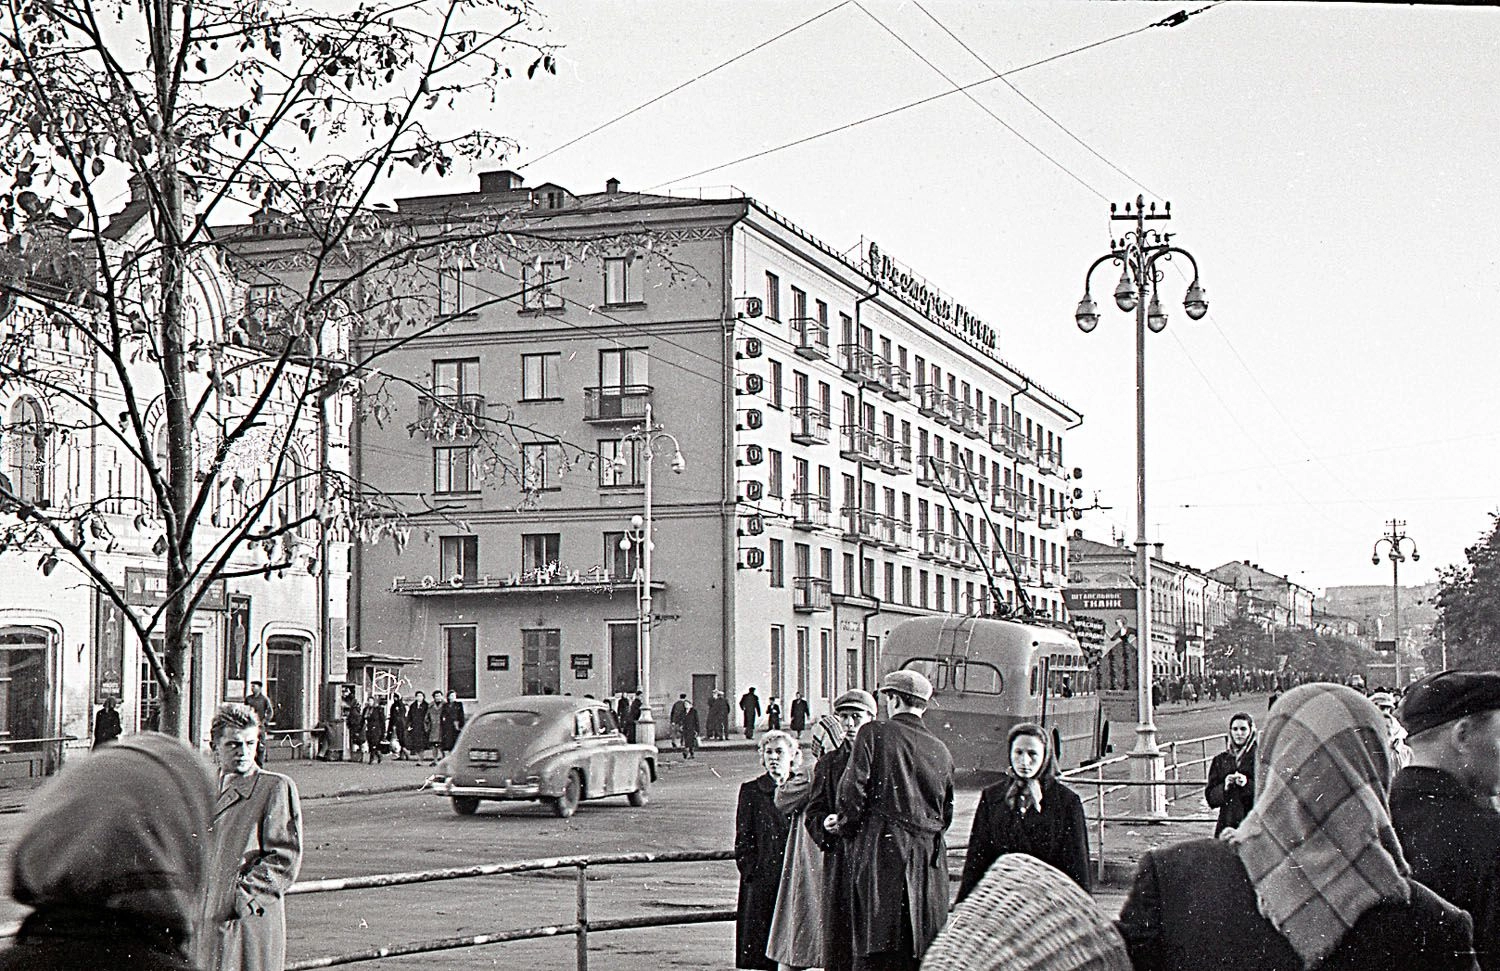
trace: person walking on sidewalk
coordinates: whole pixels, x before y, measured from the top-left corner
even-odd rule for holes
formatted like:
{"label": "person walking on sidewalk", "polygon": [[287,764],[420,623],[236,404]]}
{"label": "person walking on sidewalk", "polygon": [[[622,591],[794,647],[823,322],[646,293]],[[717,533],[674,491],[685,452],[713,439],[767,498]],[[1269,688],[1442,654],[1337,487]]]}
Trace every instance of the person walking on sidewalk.
{"label": "person walking on sidewalk", "polygon": [[405,760],[408,756],[408,707],[397,692],[391,704],[389,719],[389,731],[392,741],[392,750],[397,760]]}
{"label": "person walking on sidewalk", "polygon": [[810,706],[799,691],[790,706],[789,719],[789,727],[792,733],[800,740],[802,732],[807,728],[810,711]]}
{"label": "person walking on sidewalk", "polygon": [[407,733],[410,751],[418,762],[425,760],[430,746],[430,737],[427,728],[429,706],[422,691],[417,691],[412,702],[407,708]]}
{"label": "person walking on sidewalk", "polygon": [[836,813],[825,819],[825,827],[836,834],[856,830],[850,850],[853,866],[851,910],[856,967],[889,971],[917,971],[924,953],[946,920],[950,897],[944,833],[952,822],[954,793],[954,762],[948,749],[921,720],[934,692],[930,681],[917,671],[899,670],[887,674],[879,687],[890,705],[891,719],[865,725],[855,738],[848,765],[839,784]]}
{"label": "person walking on sidewalk", "polygon": [[1253,718],[1249,713],[1239,712],[1231,717],[1229,729],[1229,748],[1215,756],[1209,768],[1205,797],[1210,807],[1219,809],[1214,836],[1219,837],[1224,831],[1238,826],[1250,812],[1255,796],[1255,776],[1258,744]]}
{"label": "person walking on sidewalk", "polygon": [[754,686],[750,686],[745,693],[739,700],[739,708],[742,714],[744,736],[747,740],[753,738],[755,727],[761,712],[761,705]]}
{"label": "person walking on sidewalk", "polygon": [[458,738],[466,721],[466,713],[456,691],[449,691],[447,700],[442,707],[440,727],[442,749],[446,755],[456,748]]}
{"label": "person walking on sidewalk", "polygon": [[256,752],[257,765],[264,767],[268,740],[268,734],[275,712],[275,706],[263,690],[263,683],[259,681],[251,681],[251,689],[244,702],[255,711],[259,721],[261,735]]}
{"label": "person walking on sidewalk", "polygon": [[372,696],[368,701],[364,710],[364,726],[368,755],[368,764],[383,763],[383,750],[387,728],[383,703]]}
{"label": "person walking on sidewalk", "polygon": [[97,714],[94,721],[93,732],[94,739],[92,747],[96,749],[112,742],[119,738],[122,732],[121,720],[117,708],[117,699],[112,696],[108,696],[104,699],[103,706]]}
{"label": "person walking on sidewalk", "polygon": [[670,710],[669,717],[669,738],[680,747],[680,730],[682,716],[687,696],[684,692],[680,694]]}
{"label": "person walking on sidewalk", "polygon": [[444,693],[440,690],[434,689],[428,709],[426,722],[428,738],[434,750],[432,762],[434,765],[448,753],[442,748],[442,711],[445,704]]}
{"label": "person walking on sidewalk", "polygon": [[684,708],[679,721],[680,742],[685,759],[696,759],[696,754],[699,744],[700,723],[698,710],[694,707],[691,701],[684,699]]}
{"label": "person walking on sidewalk", "polygon": [[711,740],[727,740],[731,710],[727,698],[722,690],[715,689],[710,699],[707,715],[707,737]]}
{"label": "person walking on sidewalk", "polygon": [[782,729],[782,708],[778,699],[776,696],[772,696],[768,701],[766,709],[767,730],[778,731]]}

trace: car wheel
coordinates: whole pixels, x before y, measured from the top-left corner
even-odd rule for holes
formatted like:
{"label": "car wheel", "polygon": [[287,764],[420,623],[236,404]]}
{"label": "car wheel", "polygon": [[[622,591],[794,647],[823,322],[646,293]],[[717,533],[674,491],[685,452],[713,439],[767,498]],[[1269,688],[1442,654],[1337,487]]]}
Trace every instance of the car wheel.
{"label": "car wheel", "polygon": [[636,782],[636,787],[627,797],[629,804],[634,807],[640,807],[649,803],[651,782],[650,769],[644,761],[639,764]]}
{"label": "car wheel", "polygon": [[554,814],[561,818],[568,818],[573,815],[582,799],[583,781],[580,772],[576,770],[570,770],[563,794],[551,801]]}
{"label": "car wheel", "polygon": [[453,796],[451,799],[452,808],[456,814],[467,816],[475,814],[479,806],[480,801],[477,797],[465,796]]}

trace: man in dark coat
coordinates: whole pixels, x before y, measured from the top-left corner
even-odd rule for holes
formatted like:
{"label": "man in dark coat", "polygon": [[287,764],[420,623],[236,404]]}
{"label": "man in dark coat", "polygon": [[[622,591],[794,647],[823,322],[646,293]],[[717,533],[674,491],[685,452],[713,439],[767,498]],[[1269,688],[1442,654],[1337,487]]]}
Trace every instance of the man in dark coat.
{"label": "man in dark coat", "polygon": [[789,714],[789,729],[800,739],[802,732],[806,729],[810,712],[810,706],[799,691],[791,704]]}
{"label": "man in dark coat", "polygon": [[260,738],[256,753],[256,764],[264,767],[268,738],[267,733],[275,713],[275,706],[263,690],[263,683],[259,681],[251,681],[251,689],[244,702],[253,709],[260,721]]}
{"label": "man in dark coat", "polygon": [[103,706],[96,715],[93,728],[93,734],[94,738],[93,747],[96,748],[114,741],[119,738],[122,732],[121,720],[117,708],[117,699],[111,696],[104,699]]}
{"label": "man in dark coat", "polygon": [[825,828],[825,822],[836,810],[838,785],[849,760],[853,741],[861,727],[877,717],[878,707],[874,697],[862,689],[850,689],[834,701],[834,713],[845,729],[845,741],[817,761],[814,769],[809,798],[803,817],[812,838],[824,852],[823,915],[823,971],[853,971],[853,930],[849,909],[852,866],[846,848],[854,833],[849,831],[836,834]]}
{"label": "man in dark coat", "polygon": [[406,704],[397,693],[392,702],[389,715],[389,728],[390,734],[395,743],[393,747],[398,760],[406,760],[409,745],[408,726],[408,710]]}
{"label": "man in dark coat", "polygon": [[367,745],[367,764],[383,762],[383,746],[386,736],[387,726],[383,700],[378,700],[372,697],[367,703],[364,712],[364,727]]}
{"label": "man in dark coat", "polygon": [[752,685],[739,700],[739,707],[742,713],[742,720],[745,739],[749,739],[753,737],[755,726],[761,711],[760,699]]}
{"label": "man in dark coat", "polygon": [[680,739],[681,723],[687,697],[685,693],[680,693],[678,699],[674,702],[669,714],[669,737],[675,740]]}
{"label": "man in dark coat", "polygon": [[679,720],[678,726],[680,743],[685,759],[696,759],[696,751],[699,745],[700,723],[698,710],[694,708],[690,700],[684,700],[684,709]]}
{"label": "man in dark coat", "polygon": [[1414,877],[1471,915],[1474,921],[1474,942],[1480,966],[1487,971],[1500,970],[1500,818],[1491,799],[1500,793],[1500,672],[1441,672],[1411,685],[1400,708],[1400,719],[1407,732],[1413,762],[1398,773],[1388,796],[1392,821]]}
{"label": "man in dark coat", "polygon": [[445,752],[453,752],[462,728],[466,722],[466,714],[462,703],[454,691],[450,691],[441,711],[440,722],[441,746]]}
{"label": "man in dark coat", "polygon": [[427,729],[429,705],[423,692],[417,691],[412,702],[408,707],[406,718],[408,747],[418,761],[422,760],[431,744]]}
{"label": "man in dark coat", "polygon": [[728,728],[731,710],[727,698],[722,691],[715,689],[709,703],[707,733],[708,739],[727,740]]}
{"label": "man in dark coat", "polygon": [[892,718],[862,727],[853,744],[848,765],[840,779],[835,818],[825,820],[825,827],[840,833],[858,827],[849,849],[854,865],[850,905],[854,931],[855,968],[861,971],[918,969],[923,955],[945,922],[950,900],[944,833],[952,821],[954,790],[952,753],[925,726],[921,717],[932,697],[932,684],[918,672],[902,670],[887,674],[879,687],[891,704]]}
{"label": "man in dark coat", "polygon": [[789,816],[776,808],[774,798],[777,786],[789,776],[796,745],[785,733],[767,734],[760,744],[761,760],[767,772],[740,786],[736,817],[735,858],[740,877],[737,905],[736,942],[736,968],[777,970],[777,963],[766,956],[771,922],[775,911],[789,830]]}

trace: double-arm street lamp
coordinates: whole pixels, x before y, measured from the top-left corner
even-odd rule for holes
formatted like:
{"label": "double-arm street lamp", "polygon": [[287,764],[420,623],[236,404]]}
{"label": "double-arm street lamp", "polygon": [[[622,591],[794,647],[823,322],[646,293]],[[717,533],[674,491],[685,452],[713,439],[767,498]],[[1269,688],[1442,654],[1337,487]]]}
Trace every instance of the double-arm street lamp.
{"label": "double-arm street lamp", "polygon": [[1164,762],[1157,742],[1151,691],[1153,683],[1150,550],[1147,544],[1145,412],[1145,333],[1160,333],[1168,323],[1157,293],[1163,274],[1157,263],[1181,254],[1192,266],[1193,272],[1183,305],[1190,320],[1202,319],[1208,307],[1195,259],[1189,252],[1170,243],[1172,234],[1146,228],[1148,222],[1170,220],[1170,202],[1159,211],[1139,195],[1133,206],[1127,202],[1122,212],[1111,203],[1111,221],[1133,221],[1136,227],[1112,242],[1110,251],[1093,262],[1086,275],[1084,295],[1075,312],[1075,322],[1083,332],[1090,333],[1098,326],[1100,314],[1089,287],[1093,272],[1105,263],[1119,264],[1123,269],[1113,297],[1120,311],[1136,313],[1136,364],[1137,524],[1136,547],[1138,594],[1137,672],[1139,717],[1136,747],[1130,754],[1134,781],[1151,785],[1137,785],[1135,807],[1143,815],[1165,815]]}
{"label": "double-arm street lamp", "polygon": [[1391,561],[1393,576],[1393,620],[1392,627],[1395,689],[1400,690],[1402,686],[1401,679],[1400,607],[1399,564],[1405,561],[1408,548],[1412,562],[1419,561],[1420,557],[1414,541],[1404,533],[1405,521],[1393,519],[1387,522],[1389,531],[1377,540],[1372,550],[1372,564],[1378,566],[1381,560],[1381,544],[1387,545],[1386,557]]}
{"label": "double-arm street lamp", "polygon": [[[641,716],[637,726],[637,742],[655,745],[656,733],[651,704],[650,672],[651,668],[653,512],[653,459],[658,448],[664,448],[664,443],[671,443],[671,470],[679,475],[686,469],[686,462],[677,439],[654,423],[651,403],[646,402],[643,424],[623,439],[637,443],[637,460],[644,460],[644,479],[643,514],[631,517],[631,529],[621,541],[621,549],[629,552],[633,543],[639,550],[641,577],[638,587],[638,651],[639,689],[642,696]],[[617,473],[627,472],[631,466],[622,458],[616,458],[614,463]]]}

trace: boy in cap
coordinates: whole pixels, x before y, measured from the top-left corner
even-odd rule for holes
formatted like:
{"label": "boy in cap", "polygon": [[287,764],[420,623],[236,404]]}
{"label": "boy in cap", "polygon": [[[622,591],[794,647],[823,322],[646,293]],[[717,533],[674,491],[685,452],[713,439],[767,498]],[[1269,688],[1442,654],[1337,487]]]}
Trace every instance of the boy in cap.
{"label": "boy in cap", "polygon": [[851,859],[851,911],[855,968],[915,970],[946,918],[950,899],[944,833],[952,821],[954,790],[952,753],[926,727],[921,718],[932,697],[932,683],[918,671],[900,670],[887,674],[878,689],[890,703],[891,719],[864,725],[858,732],[837,791],[836,812],[824,818],[824,829],[839,835],[858,828],[847,848]]}
{"label": "boy in cap", "polygon": [[1473,916],[1475,951],[1483,971],[1500,971],[1500,816],[1491,800],[1500,793],[1500,672],[1445,671],[1415,682],[1406,693],[1398,713],[1412,753],[1411,763],[1397,774],[1389,796],[1391,817],[1413,877]]}

